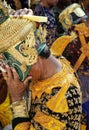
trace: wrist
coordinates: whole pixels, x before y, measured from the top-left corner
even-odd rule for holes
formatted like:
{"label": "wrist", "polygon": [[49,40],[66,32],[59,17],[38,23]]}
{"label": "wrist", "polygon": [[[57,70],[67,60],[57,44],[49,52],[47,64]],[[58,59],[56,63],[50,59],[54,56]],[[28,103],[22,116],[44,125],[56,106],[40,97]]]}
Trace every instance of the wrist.
{"label": "wrist", "polygon": [[29,117],[27,108],[26,101],[25,99],[21,99],[23,100],[16,101],[12,103],[11,107],[13,118],[22,117],[28,118]]}
{"label": "wrist", "polygon": [[14,97],[12,98],[11,96],[11,101],[13,105],[14,102],[18,102],[22,100],[24,99],[21,97]]}

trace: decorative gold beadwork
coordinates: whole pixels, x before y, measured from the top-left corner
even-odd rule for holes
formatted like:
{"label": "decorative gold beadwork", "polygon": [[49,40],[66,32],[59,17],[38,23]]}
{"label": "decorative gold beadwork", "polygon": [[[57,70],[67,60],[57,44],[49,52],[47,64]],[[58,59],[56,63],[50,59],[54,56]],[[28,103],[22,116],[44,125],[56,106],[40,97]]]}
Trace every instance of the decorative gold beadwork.
{"label": "decorative gold beadwork", "polygon": [[21,19],[15,19],[15,18],[11,20],[9,19],[0,26],[0,30],[3,30],[1,31],[0,32],[0,42],[1,40],[0,45],[0,52],[2,52],[6,50],[8,50],[6,49],[18,43],[22,43],[20,42],[25,39],[29,31],[33,26],[32,22],[29,23],[29,21],[25,19],[19,20]]}
{"label": "decorative gold beadwork", "polygon": [[5,5],[4,7],[1,0],[0,1],[0,9],[4,12],[5,16],[8,16],[8,11],[5,7]]}
{"label": "decorative gold beadwork", "polygon": [[46,37],[47,33],[46,28],[42,28],[42,26],[40,25],[38,30],[37,31],[36,36],[39,38],[40,42],[41,43],[46,42]]}
{"label": "decorative gold beadwork", "polygon": [[[9,48],[8,51],[12,56],[22,64],[24,63],[24,67],[28,65],[32,65],[32,64],[36,63],[37,59],[38,56],[37,51],[35,47],[35,42],[34,31],[32,28],[31,30],[27,36],[25,40],[22,44],[18,45],[20,44],[17,44],[13,47]],[[16,46],[19,46],[19,50],[15,49]]]}
{"label": "decorative gold beadwork", "polygon": [[12,103],[11,108],[13,116],[13,118],[20,117],[29,117],[27,108],[26,104],[26,100],[24,98],[23,100],[17,101]]}

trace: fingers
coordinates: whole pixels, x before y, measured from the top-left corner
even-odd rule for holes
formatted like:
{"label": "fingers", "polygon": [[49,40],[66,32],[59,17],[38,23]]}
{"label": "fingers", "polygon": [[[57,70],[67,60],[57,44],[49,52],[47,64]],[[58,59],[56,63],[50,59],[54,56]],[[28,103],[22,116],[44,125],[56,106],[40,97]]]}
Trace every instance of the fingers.
{"label": "fingers", "polygon": [[[7,76],[8,76],[10,80],[11,78],[12,80],[13,76],[11,69],[8,65],[4,66],[6,67]],[[4,72],[4,74],[5,74],[5,73]]]}
{"label": "fingers", "polygon": [[4,65],[4,68],[1,69],[4,79],[7,80],[8,77],[8,80],[14,80],[12,79],[19,80],[19,77],[15,69],[8,66],[9,65]]}
{"label": "fingers", "polygon": [[0,65],[0,69],[2,72],[6,72],[6,70],[1,66]]}
{"label": "fingers", "polygon": [[16,68],[12,68],[13,78],[15,80],[19,80],[19,76],[15,69]]}
{"label": "fingers", "polygon": [[24,82],[24,84],[25,88],[28,87],[29,80],[30,82],[32,78],[32,76],[28,76]]}
{"label": "fingers", "polygon": [[10,68],[8,65],[4,65],[4,66],[3,70],[4,70],[6,71],[2,71],[1,69],[4,79],[7,81],[7,78],[9,80],[10,79],[11,81],[13,76]]}

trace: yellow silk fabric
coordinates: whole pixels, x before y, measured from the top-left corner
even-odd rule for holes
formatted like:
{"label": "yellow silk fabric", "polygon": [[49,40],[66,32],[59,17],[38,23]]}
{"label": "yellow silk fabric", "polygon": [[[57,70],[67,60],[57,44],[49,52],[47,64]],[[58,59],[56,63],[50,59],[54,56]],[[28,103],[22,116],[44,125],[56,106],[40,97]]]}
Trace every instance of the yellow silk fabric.
{"label": "yellow silk fabric", "polygon": [[9,124],[11,124],[12,116],[12,114],[10,108],[10,104],[9,95],[7,93],[7,97],[5,101],[1,104],[0,105],[0,121],[3,127],[4,127]]}

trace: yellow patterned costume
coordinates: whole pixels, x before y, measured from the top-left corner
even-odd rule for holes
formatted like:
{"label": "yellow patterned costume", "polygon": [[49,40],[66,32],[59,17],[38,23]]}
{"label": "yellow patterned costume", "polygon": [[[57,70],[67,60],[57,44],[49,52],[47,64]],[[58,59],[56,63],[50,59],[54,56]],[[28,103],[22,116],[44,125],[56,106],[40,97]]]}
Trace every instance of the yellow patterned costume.
{"label": "yellow patterned costume", "polygon": [[[31,93],[31,96],[30,101],[31,99],[30,107],[30,111],[28,111],[29,109],[25,106],[27,105],[25,101],[25,99],[20,100],[12,103],[12,109],[13,119],[12,123],[13,127],[14,130],[66,130],[64,129],[69,130],[69,129],[74,130],[78,130],[80,129],[81,107],[81,93],[79,84],[73,70],[70,65],[70,63],[63,58],[60,58],[59,61],[60,61],[62,66],[60,71],[55,71],[56,74],[52,75],[52,77],[48,78],[47,79],[38,81],[34,83],[32,82],[29,89]],[[15,68],[17,67],[18,69],[19,79],[23,81],[24,81],[30,71],[30,67],[37,62],[38,58],[43,56],[39,54],[44,50],[46,46],[45,34],[45,29],[43,30],[40,26],[37,30],[36,26],[34,26],[34,22],[44,22],[48,20],[43,17],[37,17],[30,15],[32,16],[27,16],[20,18],[18,17],[16,18],[12,16],[8,16],[8,14],[5,9],[4,11],[2,4],[1,7],[1,23],[0,28],[2,31],[0,37],[1,41],[0,46],[0,53],[3,53],[3,59],[0,61],[7,63]],[[10,28],[11,26],[10,30],[8,27],[8,24]],[[5,32],[6,28],[8,31]]]}
{"label": "yellow patterned costume", "polygon": [[[65,58],[60,58],[60,60],[62,64],[62,70],[58,73],[47,79],[39,82],[39,80],[36,84],[32,85],[31,83],[30,89],[32,93],[32,101],[31,106],[30,117],[29,115],[30,122],[26,122],[16,125],[14,130],[28,130],[29,127],[29,130],[63,130],[68,129],[79,130],[80,126],[81,110],[81,94],[79,85],[77,79],[74,74],[74,72],[70,66],[69,62],[64,59]],[[76,114],[75,119],[73,119],[73,115]],[[74,96],[75,95],[74,99],[72,96]],[[65,76],[65,80],[64,78]],[[15,120],[16,122],[16,119]]]}

